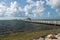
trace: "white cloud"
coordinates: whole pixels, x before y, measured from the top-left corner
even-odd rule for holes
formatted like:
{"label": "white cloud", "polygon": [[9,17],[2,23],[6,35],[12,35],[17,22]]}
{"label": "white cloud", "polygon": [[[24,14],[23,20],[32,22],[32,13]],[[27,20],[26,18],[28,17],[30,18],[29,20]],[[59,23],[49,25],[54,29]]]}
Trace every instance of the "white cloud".
{"label": "white cloud", "polygon": [[0,13],[0,17],[4,16],[3,15],[3,13]]}
{"label": "white cloud", "polygon": [[36,9],[32,11],[35,15],[36,17],[36,14],[40,14],[38,15],[42,16],[45,9],[44,5],[44,1],[36,1],[35,3]]}
{"label": "white cloud", "polygon": [[29,14],[29,10],[33,7],[32,4],[28,5],[28,4],[24,7],[25,15],[26,16],[30,15]]}
{"label": "white cloud", "polygon": [[26,17],[28,14],[28,12],[30,8],[29,7],[31,6],[27,5],[24,7],[25,15]]}
{"label": "white cloud", "polygon": [[36,1],[36,6],[39,6],[44,4],[44,1]]}
{"label": "white cloud", "polygon": [[5,10],[5,6],[2,4],[0,4],[0,12],[3,12]]}
{"label": "white cloud", "polygon": [[34,17],[36,17],[36,14],[34,14]]}
{"label": "white cloud", "polygon": [[0,16],[3,16],[5,11],[6,11],[6,8],[3,3],[0,3]]}
{"label": "white cloud", "polygon": [[50,11],[49,13],[48,11],[48,17],[52,16],[51,15]]}
{"label": "white cloud", "polygon": [[34,13],[34,17],[36,17],[36,10],[33,10],[32,13]]}
{"label": "white cloud", "polygon": [[51,17],[51,15],[49,14],[52,14],[48,12],[48,17],[55,18],[60,16],[59,12],[60,14],[60,0],[46,0],[46,4],[50,6],[51,6],[51,8],[55,9],[57,14],[56,15]]}
{"label": "white cloud", "polygon": [[17,6],[17,2],[15,0],[13,3],[12,1],[10,7],[12,8],[16,8]]}
{"label": "white cloud", "polygon": [[14,13],[17,12],[18,8],[17,3],[15,0],[13,3],[12,1],[10,7],[8,7],[6,12],[5,16],[13,16]]}
{"label": "white cloud", "polygon": [[60,10],[58,9],[56,9],[57,14]]}
{"label": "white cloud", "polygon": [[19,11],[24,11],[23,8],[19,7]]}
{"label": "white cloud", "polygon": [[[4,17],[13,17],[16,16],[16,14],[18,14],[21,11],[25,10],[18,6],[18,5],[16,1],[10,3],[9,6],[5,6],[4,2],[0,3],[0,15],[1,17],[4,16]],[[20,14],[19,15],[20,15]],[[17,16],[18,16],[18,15]]]}
{"label": "white cloud", "polygon": [[[25,10],[26,11],[26,15],[28,15],[30,13],[28,12],[32,7],[36,6],[36,9],[32,10],[32,13],[34,13],[34,17],[36,17],[37,14],[39,14],[40,16],[42,16],[43,12],[46,9],[44,8],[44,1],[40,0],[40,1],[36,1],[35,3],[33,0],[27,0],[27,1],[30,5],[29,5],[28,6],[26,5],[26,8],[25,9],[27,9]],[[27,11],[26,10],[27,10]]]}
{"label": "white cloud", "polygon": [[29,4],[35,3],[31,0],[27,0],[27,3],[31,3]]}
{"label": "white cloud", "polygon": [[26,4],[26,6],[24,8],[18,7],[18,5],[16,1],[12,2],[11,2],[9,7],[4,5],[4,2],[0,3],[0,16],[5,16],[9,17],[10,15],[10,17],[15,15],[16,13],[16,12],[20,11],[24,12],[23,11],[25,12],[25,16],[28,16],[29,15],[29,11],[33,8],[32,7],[36,6],[36,9],[31,11],[34,13],[34,16],[38,15],[36,14],[40,14],[40,16],[41,16],[44,10],[45,9],[43,4],[45,3],[42,1],[37,1],[35,2],[31,0],[27,0],[27,2],[30,4]]}
{"label": "white cloud", "polygon": [[53,8],[57,10],[60,10],[60,0],[46,0],[46,4],[51,6],[51,8]]}

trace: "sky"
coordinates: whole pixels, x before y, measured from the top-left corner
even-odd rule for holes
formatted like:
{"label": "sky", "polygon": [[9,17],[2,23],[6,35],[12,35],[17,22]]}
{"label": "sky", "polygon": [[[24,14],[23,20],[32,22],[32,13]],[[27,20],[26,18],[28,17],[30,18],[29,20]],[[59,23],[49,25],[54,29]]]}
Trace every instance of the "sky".
{"label": "sky", "polygon": [[0,19],[8,19],[21,18],[26,18],[39,19],[60,19],[60,0],[0,0]]}

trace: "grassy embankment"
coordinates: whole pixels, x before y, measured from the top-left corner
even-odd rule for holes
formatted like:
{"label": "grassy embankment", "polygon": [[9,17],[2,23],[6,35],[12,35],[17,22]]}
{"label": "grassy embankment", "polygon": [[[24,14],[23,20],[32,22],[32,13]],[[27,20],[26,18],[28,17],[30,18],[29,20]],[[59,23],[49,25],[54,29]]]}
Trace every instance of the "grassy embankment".
{"label": "grassy embankment", "polygon": [[12,33],[4,36],[0,36],[0,40],[32,40],[33,38],[37,38],[37,37],[51,33],[60,33],[60,29],[56,29],[52,30],[48,30],[42,31],[37,30],[39,31],[26,32],[16,33]]}

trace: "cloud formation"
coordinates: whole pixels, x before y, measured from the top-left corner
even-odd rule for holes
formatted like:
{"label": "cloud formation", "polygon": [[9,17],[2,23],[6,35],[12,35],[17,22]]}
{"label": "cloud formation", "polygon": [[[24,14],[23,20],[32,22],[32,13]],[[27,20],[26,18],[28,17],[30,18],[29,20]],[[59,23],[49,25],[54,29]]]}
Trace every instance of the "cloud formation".
{"label": "cloud formation", "polygon": [[60,0],[46,0],[46,4],[50,6],[52,6],[50,7],[56,9],[56,11],[59,11],[60,9]]}
{"label": "cloud formation", "polygon": [[51,15],[50,11],[49,13],[48,11],[48,17],[52,16]]}
{"label": "cloud formation", "polygon": [[[29,10],[33,7],[37,7],[33,10],[32,11],[33,15],[34,13],[34,17],[36,17],[38,13],[41,17],[42,15],[42,14],[45,8],[44,7],[44,1],[40,1],[42,0],[38,1],[35,2],[31,0],[27,0],[27,1],[30,5],[27,6],[26,11],[28,9]],[[28,13],[29,12],[25,13],[28,14]]]}
{"label": "cloud formation", "polygon": [[[55,12],[51,12],[51,10],[49,9],[49,7],[46,7],[46,6],[49,5],[50,7],[57,11],[56,12],[60,14],[60,1],[59,0],[46,0],[46,4],[44,4],[45,3],[45,1],[41,0],[38,1],[38,0],[34,0],[34,1],[33,0],[26,0],[25,2],[26,2],[26,4],[23,3],[23,4],[21,4],[19,6],[18,1],[12,1],[9,3],[7,4],[3,2],[0,2],[0,17],[22,17],[22,16],[27,17],[28,16],[28,17],[31,17],[31,16],[36,18],[36,17],[42,17],[42,16],[50,17],[51,15],[50,14]],[[47,9],[49,9],[49,13],[48,10],[46,10],[47,12],[46,12],[47,16],[46,15],[44,15],[44,11],[45,11],[45,9],[47,8]],[[46,4],[48,4],[46,5]],[[21,6],[21,5],[23,5]],[[46,7],[46,8],[45,7]],[[48,12],[48,13],[47,13]],[[53,16],[54,16],[54,15]]]}
{"label": "cloud formation", "polygon": [[27,5],[24,7],[25,15],[26,16],[28,16],[29,12],[29,10],[33,7],[31,5]]}
{"label": "cloud formation", "polygon": [[22,10],[21,7],[18,7],[18,3],[15,1],[13,2],[11,2],[8,8],[8,6],[4,6],[6,5],[4,3],[0,3],[0,16],[3,17],[14,17],[14,16],[17,12]]}
{"label": "cloud formation", "polygon": [[16,11],[17,13],[18,8],[17,7],[17,2],[15,1],[13,2],[11,2],[10,7],[8,7],[6,12],[6,16],[12,16]]}
{"label": "cloud formation", "polygon": [[6,8],[3,3],[0,3],[0,17],[4,16],[4,12],[6,11]]}

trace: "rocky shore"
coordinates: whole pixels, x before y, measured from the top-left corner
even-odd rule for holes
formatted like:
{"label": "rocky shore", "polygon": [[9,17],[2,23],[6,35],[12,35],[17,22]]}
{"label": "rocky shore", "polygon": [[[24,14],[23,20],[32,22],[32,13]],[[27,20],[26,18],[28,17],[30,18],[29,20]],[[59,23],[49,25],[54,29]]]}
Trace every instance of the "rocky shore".
{"label": "rocky shore", "polygon": [[38,38],[32,39],[35,40],[60,40],[60,33],[58,34],[49,34],[45,36],[41,36]]}

